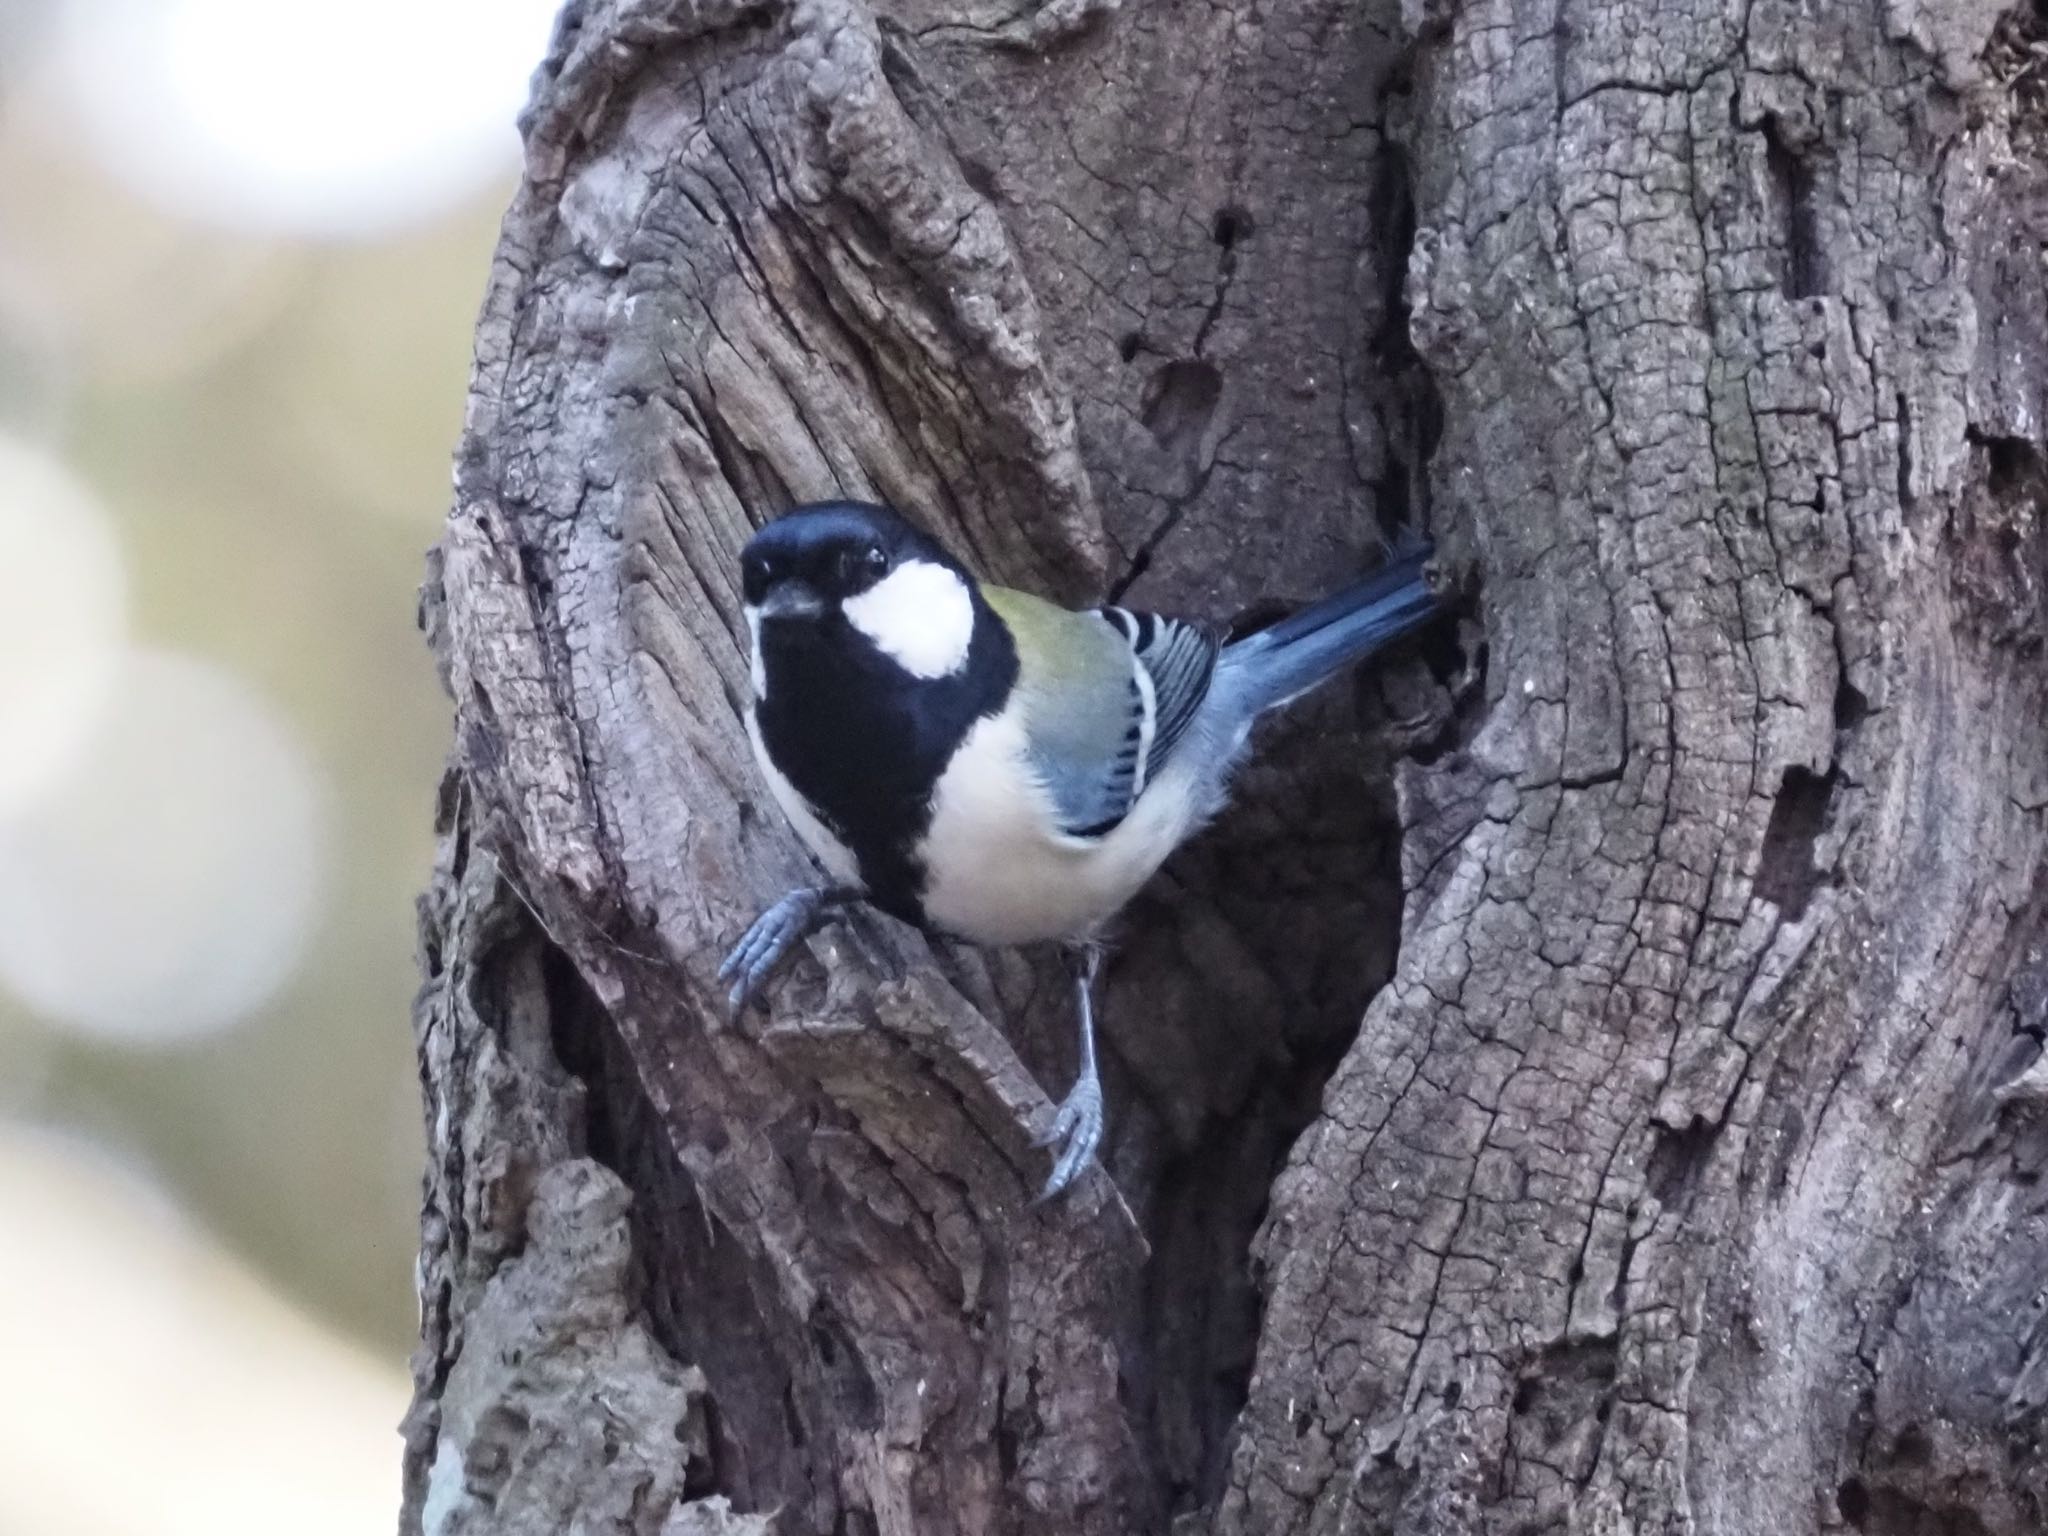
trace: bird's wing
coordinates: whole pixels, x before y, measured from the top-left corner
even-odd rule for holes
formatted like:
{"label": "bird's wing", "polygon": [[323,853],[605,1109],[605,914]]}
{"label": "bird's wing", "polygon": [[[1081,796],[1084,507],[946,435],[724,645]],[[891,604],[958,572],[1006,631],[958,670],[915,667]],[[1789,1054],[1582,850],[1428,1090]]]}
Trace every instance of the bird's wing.
{"label": "bird's wing", "polygon": [[1024,593],[990,587],[984,594],[1016,638],[1019,655],[1018,695],[1032,767],[1051,800],[1062,832],[1081,838],[1103,836],[1121,822],[1184,735],[1207,691],[1220,644],[1217,638],[1194,624],[1119,608],[1072,612]]}
{"label": "bird's wing", "polygon": [[1145,777],[1147,781],[1159,771],[1185,733],[1207,693],[1222,641],[1219,635],[1196,623],[1113,606],[1095,610],[1121,631],[1149,680],[1155,703],[1154,722]]}

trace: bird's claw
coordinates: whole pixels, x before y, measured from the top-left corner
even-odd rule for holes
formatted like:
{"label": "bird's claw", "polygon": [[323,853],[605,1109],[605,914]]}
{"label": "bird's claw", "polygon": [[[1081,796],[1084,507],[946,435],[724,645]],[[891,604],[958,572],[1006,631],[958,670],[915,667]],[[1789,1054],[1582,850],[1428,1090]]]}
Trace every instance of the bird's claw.
{"label": "bird's claw", "polygon": [[1055,1163],[1038,1200],[1049,1201],[1070,1186],[1096,1154],[1102,1140],[1105,1123],[1102,1093],[1099,1078],[1091,1074],[1082,1077],[1059,1105],[1049,1129],[1034,1141],[1035,1146],[1059,1148]]}
{"label": "bird's claw", "polygon": [[808,887],[788,893],[760,914],[718,968],[717,980],[732,983],[727,999],[734,1015],[741,1013],[787,954],[816,924],[826,905],[825,893]]}

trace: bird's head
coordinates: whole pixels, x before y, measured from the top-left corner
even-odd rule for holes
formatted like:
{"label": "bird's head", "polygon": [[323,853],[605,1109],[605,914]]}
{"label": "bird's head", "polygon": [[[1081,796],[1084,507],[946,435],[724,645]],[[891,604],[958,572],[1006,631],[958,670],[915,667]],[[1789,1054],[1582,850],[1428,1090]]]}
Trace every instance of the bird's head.
{"label": "bird's head", "polygon": [[915,678],[949,676],[965,665],[974,636],[976,606],[971,578],[937,543],[887,507],[857,502],[830,502],[799,507],[759,530],[742,552],[742,593],[758,652],[765,634],[779,633],[794,638],[799,626],[806,637],[828,643],[848,626]]}

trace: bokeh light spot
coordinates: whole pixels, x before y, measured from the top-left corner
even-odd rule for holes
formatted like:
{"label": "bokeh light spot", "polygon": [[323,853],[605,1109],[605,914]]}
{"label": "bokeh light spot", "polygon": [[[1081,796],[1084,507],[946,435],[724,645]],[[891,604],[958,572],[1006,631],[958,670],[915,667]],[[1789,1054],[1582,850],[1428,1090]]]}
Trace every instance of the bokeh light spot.
{"label": "bokeh light spot", "polygon": [[125,643],[126,584],[119,543],[108,519],[87,490],[55,461],[19,442],[0,435],[0,820],[22,809],[74,762],[107,706]]}
{"label": "bokeh light spot", "polygon": [[0,1528],[24,1536],[351,1536],[394,1530],[398,1516],[399,1420],[407,1395],[401,1371],[370,1359],[294,1309],[178,1215],[160,1190],[75,1142],[0,1122],[0,1238],[10,1259],[0,1270],[0,1350],[23,1389],[0,1399]]}
{"label": "bokeh light spot", "polygon": [[70,0],[56,50],[61,77],[108,167],[148,194],[181,210],[241,227],[331,235],[374,235],[445,211],[517,163],[513,124],[533,69],[543,56],[557,0],[356,0],[342,6],[311,0]]}
{"label": "bokeh light spot", "polygon": [[323,862],[322,797],[315,767],[283,720],[239,679],[206,663],[165,652],[130,651],[99,722],[62,782],[39,797],[29,814],[0,822],[0,982],[47,1019],[94,1035],[136,1042],[168,1042],[202,1035],[244,1020],[278,990],[298,964],[316,917]]}

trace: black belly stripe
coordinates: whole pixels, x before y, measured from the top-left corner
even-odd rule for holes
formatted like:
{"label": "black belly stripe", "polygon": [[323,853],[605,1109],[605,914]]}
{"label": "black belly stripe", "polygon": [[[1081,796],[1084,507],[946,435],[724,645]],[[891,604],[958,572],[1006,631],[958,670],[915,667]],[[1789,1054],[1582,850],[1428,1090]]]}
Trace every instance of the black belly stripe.
{"label": "black belly stripe", "polygon": [[976,594],[976,628],[966,663],[958,672],[936,679],[914,678],[835,611],[821,620],[769,620],[762,625],[761,648],[766,687],[755,713],[764,748],[771,760],[853,855],[871,900],[891,914],[921,925],[927,872],[918,851],[932,819],[934,787],[975,720],[999,712],[1014,686],[1018,668],[1014,644],[1005,626]]}

